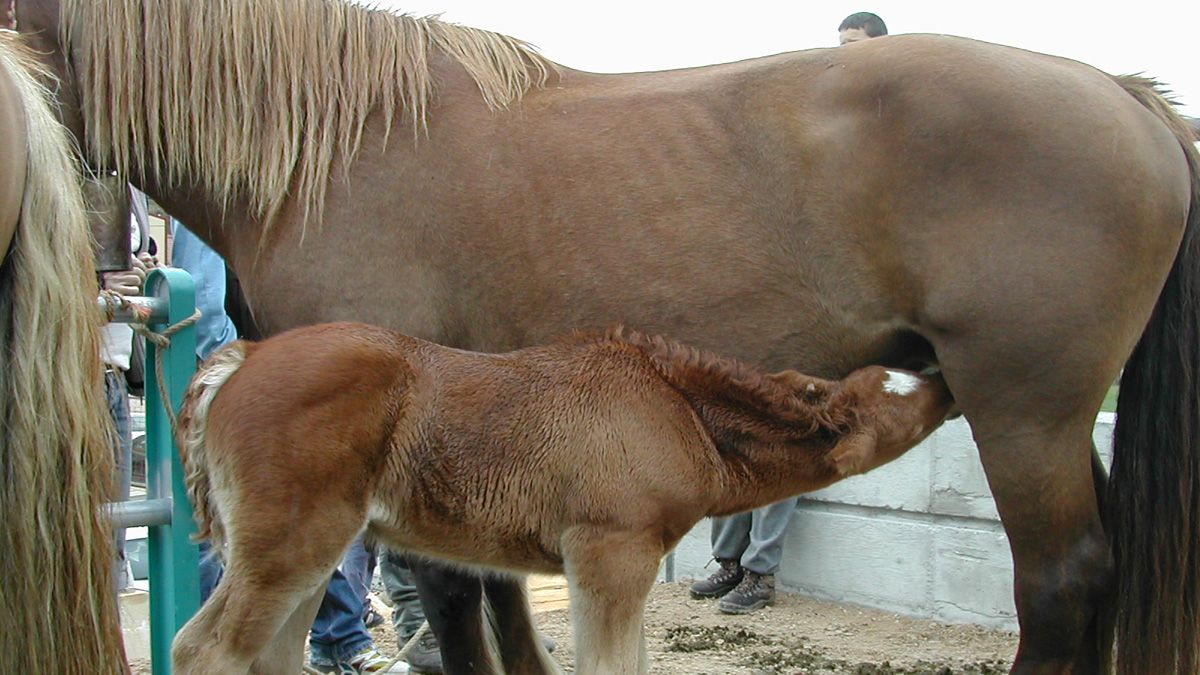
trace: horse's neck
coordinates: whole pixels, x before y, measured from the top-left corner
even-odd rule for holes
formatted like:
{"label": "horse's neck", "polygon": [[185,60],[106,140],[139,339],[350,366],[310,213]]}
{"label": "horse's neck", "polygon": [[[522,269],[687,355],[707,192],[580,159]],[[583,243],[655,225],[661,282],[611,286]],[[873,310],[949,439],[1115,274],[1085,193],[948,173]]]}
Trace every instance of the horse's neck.
{"label": "horse's neck", "polygon": [[[247,215],[250,210],[242,203],[233,203],[223,206],[201,190],[182,187],[165,187],[148,178],[134,178],[135,185],[152,198],[174,217],[216,251],[236,270],[252,263],[262,229],[261,223]],[[199,186],[200,182],[182,181],[184,185],[191,184]]]}
{"label": "horse's neck", "polygon": [[715,501],[710,515],[724,515],[761,507],[790,496],[822,487],[837,479],[836,467],[826,458],[839,438],[831,432],[822,428],[814,432],[798,429],[788,432],[780,429],[779,422],[766,418],[747,420],[746,411],[730,406],[728,401],[710,397],[700,398],[692,397],[692,404],[716,447],[723,472],[722,492]]}

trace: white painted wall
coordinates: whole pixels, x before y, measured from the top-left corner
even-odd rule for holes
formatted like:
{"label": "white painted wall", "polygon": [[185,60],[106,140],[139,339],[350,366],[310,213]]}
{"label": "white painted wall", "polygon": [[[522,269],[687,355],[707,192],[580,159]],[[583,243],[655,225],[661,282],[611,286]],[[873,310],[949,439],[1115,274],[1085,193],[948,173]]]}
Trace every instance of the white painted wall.
{"label": "white painted wall", "polygon": [[[782,588],[815,597],[956,623],[971,623],[1016,630],[1011,555],[966,422],[960,418],[949,423],[902,458],[867,475],[856,477],[803,497],[788,532],[778,583]],[[710,573],[709,521],[703,521],[687,535],[676,550],[673,573],[678,579],[699,578]],[[1092,435],[1107,465],[1110,456],[1113,416],[1103,412]]]}

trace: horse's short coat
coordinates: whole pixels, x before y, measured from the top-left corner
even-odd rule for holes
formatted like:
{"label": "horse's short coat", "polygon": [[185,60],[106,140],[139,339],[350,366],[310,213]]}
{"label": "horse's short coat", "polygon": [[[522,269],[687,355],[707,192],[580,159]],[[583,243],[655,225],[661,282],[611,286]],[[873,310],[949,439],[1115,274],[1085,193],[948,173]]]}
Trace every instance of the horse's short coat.
{"label": "horse's short coat", "polygon": [[[1105,670],[1115,652],[1122,674],[1200,672],[1200,523],[1200,345],[1200,167],[1191,133],[1148,79],[1111,76],[1079,62],[945,35],[894,35],[850,45],[665,72],[596,75],[553,64],[510,37],[330,0],[20,0],[16,19],[62,79],[59,110],[91,163],[116,167],[212,245],[233,267],[265,335],[321,321],[361,320],[455,347],[496,353],[543,342],[565,328],[595,329],[616,320],[777,370],[791,368],[835,379],[866,365],[939,366],[971,428],[1013,553],[1021,642],[1012,667],[1018,673],[1092,673]],[[482,586],[497,612],[500,642],[510,671],[537,640],[521,612],[503,615],[520,586],[419,566],[414,571],[451,675],[483,673]],[[1094,453],[1091,430],[1105,394],[1123,368],[1111,481]]]}
{"label": "horse's short coat", "polygon": [[[217,593],[177,638],[174,657],[180,674],[245,672],[302,601],[318,591],[347,544],[363,527],[384,544],[459,563],[512,573],[566,572],[578,639],[576,673],[645,673],[641,609],[662,558],[700,518],[749,510],[878,466],[915,445],[942,422],[953,405],[942,379],[869,367],[835,383],[787,371],[771,375],[661,339],[621,330],[498,355],[458,351],[361,324],[332,324],[291,331],[261,343],[236,343],[215,354],[196,376],[185,398],[178,433],[202,536],[210,537],[230,566]],[[260,660],[259,665],[293,673],[298,664]]]}

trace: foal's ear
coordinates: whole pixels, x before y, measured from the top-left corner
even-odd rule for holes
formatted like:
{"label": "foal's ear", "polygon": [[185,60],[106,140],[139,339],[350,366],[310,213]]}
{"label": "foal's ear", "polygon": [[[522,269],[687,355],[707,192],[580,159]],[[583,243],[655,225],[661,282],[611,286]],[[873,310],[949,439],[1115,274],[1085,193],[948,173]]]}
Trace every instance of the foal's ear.
{"label": "foal's ear", "polygon": [[828,390],[830,382],[792,370],[786,370],[769,374],[768,378],[793,391],[799,396],[812,395]]}
{"label": "foal's ear", "polygon": [[877,440],[874,434],[864,431],[857,431],[842,439],[827,455],[827,459],[837,470],[841,478],[862,473],[869,469],[876,454]]}

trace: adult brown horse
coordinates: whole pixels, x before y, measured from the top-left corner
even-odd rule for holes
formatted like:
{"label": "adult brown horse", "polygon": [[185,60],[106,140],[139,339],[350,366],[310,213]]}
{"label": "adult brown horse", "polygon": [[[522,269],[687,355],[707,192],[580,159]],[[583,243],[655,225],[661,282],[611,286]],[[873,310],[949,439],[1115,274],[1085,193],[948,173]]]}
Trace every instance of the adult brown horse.
{"label": "adult brown horse", "polygon": [[[835,383],[788,370],[772,374],[660,338],[618,328],[603,335],[580,335],[504,354],[483,354],[448,348],[374,326],[336,322],[295,329],[261,343],[235,342],[214,354],[190,382],[176,430],[199,530],[227,562],[220,588],[174,640],[173,662],[179,675],[245,674],[257,660],[285,675],[299,671],[310,617],[305,610],[359,531],[394,547],[522,578],[529,573],[564,573],[569,583],[576,649],[574,671],[582,675],[647,673],[642,611],[664,555],[704,517],[742,512],[858,474],[897,458],[940,426],[954,405],[942,378],[868,366]],[[280,630],[299,612],[306,616],[298,631]]]}
{"label": "adult brown horse", "polygon": [[100,515],[99,506],[111,496],[105,477],[115,476],[108,433],[111,426],[103,404],[99,338],[101,316],[96,305],[97,284],[79,176],[66,133],[54,115],[40,64],[12,31],[0,30],[0,499],[0,637],[0,673],[126,673],[112,575],[113,551],[111,527]]}
{"label": "adult brown horse", "polygon": [[[1146,80],[1113,77],[1068,60],[946,36],[898,36],[705,68],[604,76],[556,67],[510,38],[327,0],[63,0],[20,0],[17,15],[64,77],[63,112],[92,162],[113,164],[213,244],[232,265],[266,334],[327,320],[354,319],[477,351],[503,351],[542,340],[566,327],[593,327],[620,321],[769,367],[837,377],[867,363],[940,366],[972,429],[1013,550],[1021,637],[1015,672],[1100,672],[1109,658],[1114,615],[1123,673],[1196,672],[1200,501],[1197,293],[1200,166],[1180,119]],[[469,672],[482,658],[478,583],[436,593],[430,615],[451,672]],[[1113,477],[1104,477],[1090,440],[1095,411],[1124,365]],[[509,669],[528,654],[529,626],[500,619]],[[524,598],[522,589],[495,581],[486,596],[501,617]]]}

